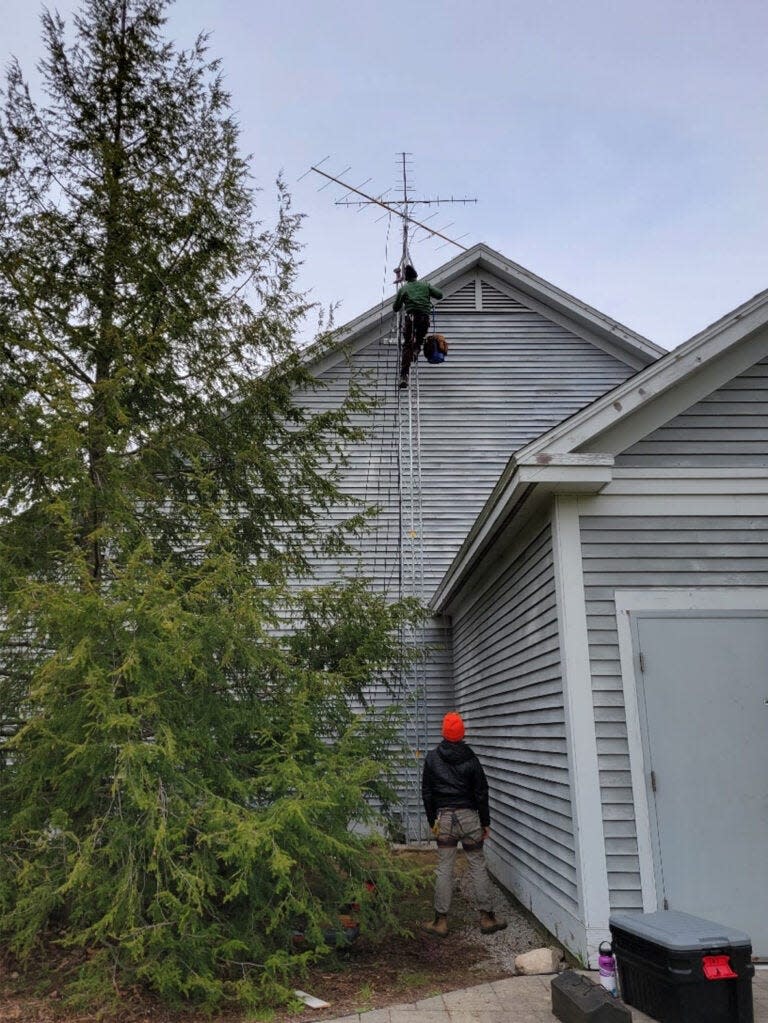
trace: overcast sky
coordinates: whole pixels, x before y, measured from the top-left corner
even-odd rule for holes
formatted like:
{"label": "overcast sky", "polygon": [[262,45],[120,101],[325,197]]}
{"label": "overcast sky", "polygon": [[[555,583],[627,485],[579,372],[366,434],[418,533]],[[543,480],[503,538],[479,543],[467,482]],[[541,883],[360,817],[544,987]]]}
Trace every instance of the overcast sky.
{"label": "overcast sky", "polygon": [[[478,205],[442,208],[431,223],[468,245],[483,241],[544,278],[667,348],[676,345],[768,285],[768,8],[767,0],[491,0],[422,2],[205,0],[181,0],[170,10],[168,34],[186,48],[201,29],[212,32],[211,53],[221,58],[256,181],[268,191],[281,168],[306,219],[303,283],[322,304],[340,300],[339,322],[350,320],[391,293],[392,270],[400,255],[400,227],[375,213],[334,206],[341,193],[313,175],[297,180],[311,164],[330,157],[322,166],[356,184],[379,192],[398,185],[398,152],[410,152],[410,183],[418,197],[471,196]],[[32,77],[41,52],[38,4],[33,0],[0,0],[2,58],[15,54]],[[454,256],[459,250],[425,239],[410,250],[422,276]],[[66,17],[78,5],[52,4]]]}

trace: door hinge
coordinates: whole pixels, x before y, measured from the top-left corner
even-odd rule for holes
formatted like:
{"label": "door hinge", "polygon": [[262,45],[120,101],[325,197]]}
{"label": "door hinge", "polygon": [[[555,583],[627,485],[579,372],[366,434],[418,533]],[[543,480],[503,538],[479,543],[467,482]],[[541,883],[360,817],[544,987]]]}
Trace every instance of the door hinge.
{"label": "door hinge", "polygon": [[651,787],[654,794],[657,790],[657,787],[655,771],[652,770],[650,775],[651,781]]}
{"label": "door hinge", "polygon": [[641,673],[645,673],[645,658],[642,650],[639,654],[639,665]]}

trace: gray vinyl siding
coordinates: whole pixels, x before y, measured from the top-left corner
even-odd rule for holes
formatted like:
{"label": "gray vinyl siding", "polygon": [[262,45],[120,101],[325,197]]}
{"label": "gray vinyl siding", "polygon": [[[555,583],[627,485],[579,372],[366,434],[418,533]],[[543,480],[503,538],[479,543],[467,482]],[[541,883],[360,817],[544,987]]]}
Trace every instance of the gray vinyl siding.
{"label": "gray vinyl siding", "polygon": [[584,516],[581,520],[582,550],[600,778],[612,910],[642,909],[637,845],[614,597],[616,590],[689,586],[699,588],[768,586],[768,517],[719,517],[707,515],[704,497],[701,516],[674,517]]}
{"label": "gray vinyl siding", "polygon": [[[318,409],[337,406],[355,379],[378,402],[376,412],[362,425],[369,429],[368,440],[350,448],[342,488],[364,504],[376,504],[381,510],[372,530],[360,540],[356,555],[317,565],[318,578],[329,580],[358,570],[373,580],[374,587],[395,597],[400,590],[399,551],[402,518],[405,571],[401,592],[415,592],[427,602],[457,552],[512,452],[634,373],[634,369],[492,287],[487,280],[471,278],[437,305],[436,329],[447,336],[450,346],[447,362],[434,367],[419,359],[408,392],[397,391],[398,351],[393,315],[382,316],[379,326],[344,358],[317,374],[323,388],[301,399]],[[440,617],[429,625],[429,635],[439,639],[439,651],[426,667],[429,744],[439,738],[439,718],[451,702],[452,677],[443,652],[450,638]],[[411,431],[415,431],[418,413],[423,544],[411,538],[407,503],[400,509],[398,487],[398,458],[408,458],[409,410]],[[483,310],[475,308],[480,291]],[[421,571],[410,572],[414,560]]]}
{"label": "gray vinyl siding", "polygon": [[538,891],[576,917],[577,913],[576,869],[551,532],[549,524],[521,551],[500,553],[495,562],[498,573],[470,608],[455,608],[453,620],[454,666],[456,705],[466,719],[469,741],[483,762],[490,785],[493,844],[490,854],[493,868],[505,883],[520,893],[522,886]]}
{"label": "gray vinyl siding", "polygon": [[[572,414],[632,374],[631,367],[482,282],[484,310],[476,311],[474,280],[437,305],[436,329],[447,336],[450,346],[446,363],[432,367],[421,358],[417,364],[424,543],[424,597],[429,597],[448,568],[513,451]],[[353,353],[348,362],[340,362],[318,375],[327,388],[310,397],[312,405],[336,404],[346,392],[352,373],[357,381],[364,380],[381,405],[370,421],[371,438],[352,451],[344,487],[361,501],[378,503],[383,509],[378,527],[360,546],[362,568],[390,586],[397,579],[398,521],[398,415],[403,421],[404,450],[407,446],[409,399],[416,415],[416,380],[408,393],[396,390],[398,355],[390,316],[372,338]],[[484,312],[490,291],[495,291],[493,311]]]}
{"label": "gray vinyl siding", "polygon": [[703,399],[623,453],[616,461],[617,466],[677,466],[681,467],[754,466],[768,466],[768,357]]}
{"label": "gray vinyl siding", "polygon": [[[753,587],[768,585],[768,499],[765,515],[712,515],[710,494],[760,495],[765,492],[763,467],[768,465],[768,359],[763,359],[618,456],[615,480],[606,490],[606,498],[642,498],[645,514],[607,514],[580,517],[592,681],[611,906],[615,910],[642,908],[639,868],[626,721],[615,611],[615,591],[629,589]],[[669,504],[678,495],[687,499],[694,514],[670,515]]]}
{"label": "gray vinyl siding", "polygon": [[[376,504],[381,510],[372,530],[359,541],[356,554],[317,565],[318,577],[328,580],[357,571],[364,573],[378,590],[393,596],[414,592],[428,601],[461,545],[513,451],[572,414],[635,372],[616,358],[473,276],[438,303],[435,328],[446,336],[450,346],[447,362],[434,367],[419,358],[407,392],[397,390],[398,352],[394,315],[383,315],[375,330],[351,344],[348,356],[317,371],[323,388],[307,397],[314,408],[334,407],[342,400],[354,378],[377,400],[377,410],[363,425],[369,429],[369,439],[350,448],[342,488],[363,504]],[[453,674],[450,659],[450,633],[443,617],[430,620],[424,636],[435,648],[423,670],[427,720],[415,748],[425,748],[437,742],[442,714],[453,705]],[[423,528],[421,540],[412,538],[407,497],[401,508],[398,487],[398,463],[408,459],[409,431],[414,438],[418,423],[420,471],[413,474],[420,483]],[[399,546],[404,545],[404,573],[401,586]]]}

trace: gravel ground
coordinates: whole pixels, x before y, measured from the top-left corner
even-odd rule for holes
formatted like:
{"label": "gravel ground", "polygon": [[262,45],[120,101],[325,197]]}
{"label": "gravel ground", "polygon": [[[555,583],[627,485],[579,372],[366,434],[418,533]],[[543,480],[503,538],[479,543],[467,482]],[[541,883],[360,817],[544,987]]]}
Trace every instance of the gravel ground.
{"label": "gravel ground", "polygon": [[[478,972],[497,973],[500,969],[514,974],[514,960],[517,955],[541,947],[561,947],[558,942],[525,911],[517,900],[494,883],[494,912],[498,919],[507,921],[507,928],[492,935],[482,935],[477,925],[476,916],[473,911],[466,921],[456,922],[467,942],[487,952],[487,956],[477,963]],[[467,906],[473,905],[466,870],[460,870],[455,881],[455,889]]]}

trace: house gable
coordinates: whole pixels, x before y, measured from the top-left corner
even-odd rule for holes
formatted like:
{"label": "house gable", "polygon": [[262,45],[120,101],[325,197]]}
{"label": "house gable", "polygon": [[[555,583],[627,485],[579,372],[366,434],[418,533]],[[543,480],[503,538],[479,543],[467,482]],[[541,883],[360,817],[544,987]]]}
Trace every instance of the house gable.
{"label": "house gable", "polygon": [[[391,574],[391,559],[381,557],[382,549],[394,554],[399,520],[398,465],[403,465],[418,481],[423,524],[424,597],[428,598],[461,544],[512,452],[633,373],[627,363],[497,290],[492,312],[475,306],[476,278],[457,282],[455,303],[439,307],[436,325],[451,344],[446,362],[436,367],[418,360],[409,392],[397,391],[398,347],[394,333],[372,331],[341,360],[330,360],[319,367],[316,376],[326,386],[308,399],[312,404],[336,404],[344,398],[352,379],[360,381],[377,403],[377,411],[366,424],[372,429],[366,443],[352,450],[343,488],[365,503],[377,503],[382,510],[372,536],[362,546],[362,567]],[[418,443],[418,461],[411,462],[410,445]]]}
{"label": "house gable", "polygon": [[768,466],[768,358],[764,358],[619,454],[615,461],[616,467],[707,467]]}
{"label": "house gable", "polygon": [[[422,278],[441,289],[445,296],[437,305],[437,329],[443,333],[442,314],[471,313],[491,317],[495,314],[532,312],[581,338],[634,370],[643,368],[665,351],[633,331],[545,281],[481,243]],[[392,299],[388,299],[339,329],[339,342],[329,350],[311,345],[305,353],[305,358],[320,374],[371,342],[386,338],[396,344],[396,324],[392,309]]]}

